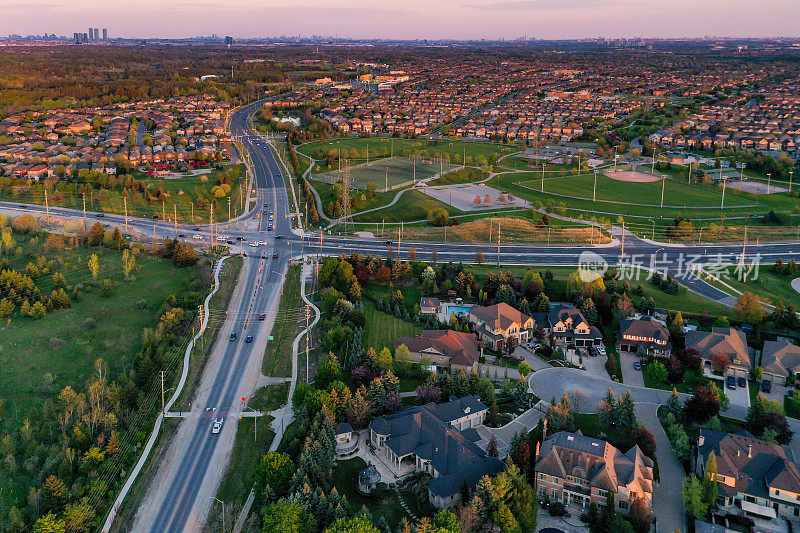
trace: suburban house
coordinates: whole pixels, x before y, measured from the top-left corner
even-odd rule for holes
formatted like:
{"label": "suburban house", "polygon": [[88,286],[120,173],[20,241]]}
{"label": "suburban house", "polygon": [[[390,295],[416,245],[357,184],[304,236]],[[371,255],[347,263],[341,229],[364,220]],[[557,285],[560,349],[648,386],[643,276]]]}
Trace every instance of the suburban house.
{"label": "suburban house", "polygon": [[579,505],[586,508],[592,503],[604,508],[609,493],[613,493],[618,509],[626,512],[633,497],[644,498],[648,507],[652,505],[653,485],[653,461],[642,453],[637,445],[624,453],[605,441],[585,436],[580,432],[557,432],[547,438],[541,445],[535,468],[535,487],[541,499]]}
{"label": "suburban house", "polygon": [[800,523],[800,473],[794,461],[789,458],[782,446],[758,439],[745,430],[734,434],[700,429],[696,455],[693,459],[695,472],[702,477],[709,455],[713,451],[717,461],[718,504],[732,512],[736,512],[738,507],[748,516],[771,519],[780,516]]}
{"label": "suburban house", "polygon": [[395,344],[395,349],[401,345],[405,345],[409,349],[412,362],[418,363],[424,358],[428,359],[430,363],[451,373],[456,374],[463,370],[466,374],[470,374],[472,370],[477,368],[481,352],[480,344],[475,334],[446,330],[424,330],[420,336],[414,337],[400,337]]}
{"label": "suburban house", "polygon": [[474,330],[484,346],[497,351],[512,351],[518,344],[530,341],[533,337],[535,328],[535,322],[533,318],[520,312],[506,303],[502,302],[491,306],[473,306],[469,312],[469,318]]}
{"label": "suburban house", "polygon": [[623,320],[620,324],[620,332],[617,336],[616,347],[619,352],[639,353],[641,349],[646,356],[669,357],[671,350],[671,345],[669,341],[669,332],[665,324],[650,316],[642,316]]}
{"label": "suburban house", "polygon": [[424,296],[420,298],[420,314],[424,316],[435,316],[438,310],[439,304],[440,303],[438,299],[434,297]]}
{"label": "suburban house", "polygon": [[369,426],[371,445],[375,453],[398,479],[420,472],[432,475],[428,488],[429,501],[435,508],[444,508],[460,503],[462,487],[466,484],[471,489],[483,475],[494,475],[505,467],[499,459],[490,457],[475,444],[481,439],[475,428],[483,424],[488,409],[474,396],[467,396],[459,399],[453,398],[448,402],[440,404],[431,403],[407,409],[395,414],[373,420]]}
{"label": "suburban house", "polygon": [[598,328],[590,326],[580,311],[576,308],[562,304],[553,305],[548,313],[549,333],[552,344],[562,347],[586,347],[604,344],[602,334]]}
{"label": "suburban house", "polygon": [[787,378],[791,375],[796,377],[800,377],[800,346],[795,345],[788,339],[779,337],[776,341],[765,341],[762,349],[761,364],[763,371],[762,379],[772,381],[779,384],[785,384]]}
{"label": "suburban house", "polygon": [[749,379],[751,369],[753,350],[747,346],[745,332],[729,327],[713,327],[711,332],[694,330],[687,331],[685,335],[685,348],[696,350],[703,361],[705,372],[711,372],[713,358],[720,354],[727,356],[730,362],[726,371],[727,375]]}

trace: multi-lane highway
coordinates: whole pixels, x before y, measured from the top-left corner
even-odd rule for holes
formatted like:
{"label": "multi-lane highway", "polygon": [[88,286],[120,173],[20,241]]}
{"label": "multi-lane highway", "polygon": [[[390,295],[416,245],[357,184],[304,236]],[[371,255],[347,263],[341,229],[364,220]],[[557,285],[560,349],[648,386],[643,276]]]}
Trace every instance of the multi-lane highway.
{"label": "multi-lane highway", "polygon": [[[304,253],[326,255],[357,252],[385,256],[406,257],[412,246],[420,259],[431,259],[434,251],[439,261],[474,261],[477,251],[483,252],[488,263],[555,265],[576,265],[582,252],[590,250],[611,266],[619,264],[623,256],[620,242],[609,246],[543,245],[503,245],[499,247],[490,244],[387,241],[383,239],[327,236],[292,228],[288,198],[281,172],[266,139],[250,130],[247,118],[258,109],[258,102],[239,109],[231,118],[231,134],[241,140],[250,155],[256,188],[256,201],[253,209],[222,231],[235,242],[246,252],[246,262],[236,291],[229,307],[226,326],[203,375],[193,413],[183,421],[173,441],[172,449],[163,462],[137,514],[135,530],[156,532],[198,530],[206,514],[232,444],[238,414],[241,410],[240,396],[253,390],[289,260]],[[730,305],[731,297],[692,275],[684,276],[690,264],[713,265],[720,261],[729,262],[742,252],[742,244],[668,246],[648,242],[627,233],[623,260],[669,272],[692,291]],[[100,220],[107,225],[126,226],[140,233],[165,238],[181,232],[191,242],[199,234],[205,243],[210,243],[211,233],[208,225],[198,227],[157,221],[106,214]],[[758,260],[771,262],[778,258],[800,260],[800,245],[793,243],[747,244],[746,264]],[[44,215],[45,207],[0,202],[0,211],[16,214],[23,212]],[[62,208],[49,208],[50,216],[82,220],[84,212]],[[221,434],[212,434],[214,419],[225,418]],[[269,212],[274,213],[274,231],[268,231]],[[236,341],[227,341],[230,330],[238,332]],[[255,247],[248,246],[253,241],[266,243]],[[257,320],[261,313],[268,315],[266,320]],[[253,342],[244,342],[248,334],[253,336]]]}

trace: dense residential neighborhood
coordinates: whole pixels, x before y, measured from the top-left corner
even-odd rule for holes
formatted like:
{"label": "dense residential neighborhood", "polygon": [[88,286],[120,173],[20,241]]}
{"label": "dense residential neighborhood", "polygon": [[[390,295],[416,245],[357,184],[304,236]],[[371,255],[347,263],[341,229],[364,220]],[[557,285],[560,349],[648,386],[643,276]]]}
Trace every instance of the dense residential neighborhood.
{"label": "dense residential neighborhood", "polygon": [[111,37],[91,27],[65,42],[54,36],[0,38],[0,513],[0,530],[24,533],[107,531],[223,531],[277,533],[505,533],[794,532],[800,525],[800,192],[793,180],[800,177],[800,38],[615,39],[462,41],[313,38],[144,40]]}

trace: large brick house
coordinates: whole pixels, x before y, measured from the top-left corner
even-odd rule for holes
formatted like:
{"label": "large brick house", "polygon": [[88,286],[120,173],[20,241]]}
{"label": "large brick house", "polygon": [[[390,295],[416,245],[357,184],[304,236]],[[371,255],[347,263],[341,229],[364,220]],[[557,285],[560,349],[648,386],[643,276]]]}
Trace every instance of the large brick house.
{"label": "large brick house", "polygon": [[518,344],[528,342],[533,338],[535,327],[535,322],[533,318],[522,313],[506,303],[499,303],[489,306],[475,306],[470,309],[469,320],[472,325],[473,329],[484,346],[494,350],[511,352]]}
{"label": "large brick house", "polygon": [[795,522],[800,522],[800,473],[795,463],[787,454],[782,446],[758,439],[745,430],[733,434],[701,429],[693,466],[696,473],[702,478],[705,472],[705,466],[712,451],[715,455],[717,464],[718,504],[730,512],[741,514],[738,510],[749,516],[769,519],[781,516]]}
{"label": "large brick house", "polygon": [[476,443],[481,438],[475,428],[483,424],[488,410],[474,395],[439,404],[432,403],[407,409],[395,414],[373,420],[369,426],[370,442],[376,454],[387,466],[395,476],[402,478],[422,471],[432,476],[428,489],[430,503],[437,508],[449,507],[460,502],[462,488],[465,484],[471,489],[483,475],[493,475],[504,469],[503,461],[488,456]]}
{"label": "large brick house", "polygon": [[626,512],[634,497],[644,498],[648,506],[652,506],[653,484],[653,461],[644,455],[636,445],[624,453],[605,441],[578,433],[558,432],[550,436],[542,443],[534,469],[536,489],[540,499],[547,499],[588,508],[591,503],[605,507],[609,493],[613,493],[619,510]]}
{"label": "large brick house", "polygon": [[395,348],[404,345],[409,349],[411,360],[418,363],[425,357],[433,364],[454,374],[463,371],[468,374],[477,367],[481,351],[480,344],[475,334],[446,330],[424,330],[420,336],[414,337],[400,337],[395,344]]}
{"label": "large brick house", "polygon": [[660,357],[669,357],[671,350],[671,345],[669,341],[669,331],[663,323],[649,316],[624,319],[620,324],[620,332],[617,337],[616,346],[618,351],[623,352],[638,353],[640,349],[644,351],[645,355]]}
{"label": "large brick house", "polygon": [[726,357],[729,362],[725,374],[749,379],[751,370],[753,350],[747,346],[745,332],[729,327],[713,327],[711,332],[692,330],[685,333],[685,348],[696,350],[703,361],[705,371],[710,372],[713,368],[712,363],[715,357],[719,355]]}

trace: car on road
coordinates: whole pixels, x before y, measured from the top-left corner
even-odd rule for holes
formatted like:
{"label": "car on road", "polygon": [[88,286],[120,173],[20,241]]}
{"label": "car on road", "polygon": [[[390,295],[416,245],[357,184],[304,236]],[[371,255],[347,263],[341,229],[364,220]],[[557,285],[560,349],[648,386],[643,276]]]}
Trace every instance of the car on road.
{"label": "car on road", "polygon": [[282,235],[276,235],[275,239],[281,240],[279,239],[284,239],[284,236]]}
{"label": "car on road", "polygon": [[236,239],[238,241],[243,241],[244,239],[243,237],[239,236],[237,236]]}
{"label": "car on road", "polygon": [[105,216],[104,214],[100,213],[95,215],[97,219],[98,218],[104,218]]}
{"label": "car on road", "polygon": [[735,390],[736,388],[736,378],[733,376],[728,376],[726,379],[726,385],[728,389]]}
{"label": "car on road", "polygon": [[220,433],[223,423],[224,419],[222,418],[215,418],[212,428],[212,434],[216,434]]}
{"label": "car on road", "polygon": [[771,381],[767,380],[763,380],[765,381],[762,381],[761,388],[762,392],[767,393],[767,394],[771,393]]}
{"label": "car on road", "polygon": [[201,228],[197,227],[193,228],[193,232],[194,231],[198,232],[201,231]]}
{"label": "car on road", "polygon": [[195,234],[194,236],[193,234],[193,238],[197,240],[203,240],[203,237],[204,236]]}
{"label": "car on road", "polygon": [[159,216],[157,215],[153,215],[152,218],[152,220],[158,220],[159,218]]}
{"label": "car on road", "polygon": [[258,247],[259,245],[260,244],[256,241],[252,242],[250,244],[251,247]]}
{"label": "car on road", "polygon": [[269,231],[273,231],[274,229],[272,225],[270,224],[267,229]]}
{"label": "car on road", "polygon": [[251,335],[247,335],[245,339],[246,344],[247,343],[251,343],[253,339],[253,336]]}
{"label": "car on road", "polygon": [[25,209],[27,208],[27,206],[23,204],[20,204],[19,207]]}
{"label": "car on road", "polygon": [[743,377],[738,377],[737,380],[738,386],[743,388],[747,386],[747,382],[745,378]]}
{"label": "car on road", "polygon": [[278,253],[274,253],[272,257],[274,258],[272,259],[276,259],[280,256],[279,255]]}
{"label": "car on road", "polygon": [[225,241],[227,240],[227,236],[221,235],[222,236],[218,236],[217,239],[219,241]]}
{"label": "car on road", "polygon": [[386,246],[391,246],[393,245],[393,241],[385,241]]}
{"label": "car on road", "polygon": [[639,371],[642,370],[642,363],[638,361],[636,361],[635,363],[634,361],[633,367],[634,369]]}
{"label": "car on road", "polygon": [[266,317],[266,315],[265,313],[261,313],[260,315],[259,313],[258,320],[260,321],[264,321]]}
{"label": "car on road", "polygon": [[235,341],[237,337],[237,335],[235,331],[234,331],[230,333],[229,340],[231,341]]}
{"label": "car on road", "polygon": [[180,238],[185,238],[186,236],[185,234],[181,233],[179,233],[178,236]]}

